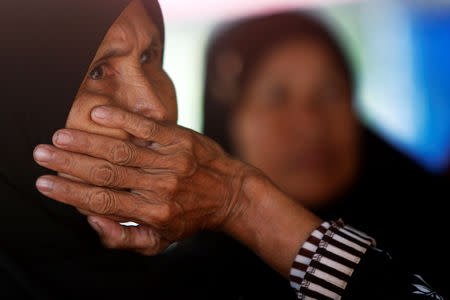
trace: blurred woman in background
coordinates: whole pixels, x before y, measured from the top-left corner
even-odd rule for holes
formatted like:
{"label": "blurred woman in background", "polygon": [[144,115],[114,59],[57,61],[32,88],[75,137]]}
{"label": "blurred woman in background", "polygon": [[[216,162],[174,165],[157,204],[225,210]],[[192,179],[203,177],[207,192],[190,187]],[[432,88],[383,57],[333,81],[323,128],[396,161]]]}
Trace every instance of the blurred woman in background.
{"label": "blurred woman in background", "polygon": [[[445,289],[445,283],[435,271],[438,261],[432,259],[445,257],[443,248],[433,246],[429,241],[438,241],[442,233],[443,221],[441,216],[443,200],[447,199],[444,183],[427,172],[383,141],[360,121],[354,109],[355,81],[350,64],[342,48],[325,25],[312,16],[296,13],[282,13],[274,15],[252,18],[222,27],[211,39],[208,51],[204,100],[205,110],[204,132],[233,154],[262,170],[281,189],[324,219],[341,217],[375,237],[380,247],[389,251],[394,257],[406,262],[418,257],[428,257],[417,260],[411,270],[425,275],[439,291]],[[405,236],[399,233],[405,226],[409,227]]]}

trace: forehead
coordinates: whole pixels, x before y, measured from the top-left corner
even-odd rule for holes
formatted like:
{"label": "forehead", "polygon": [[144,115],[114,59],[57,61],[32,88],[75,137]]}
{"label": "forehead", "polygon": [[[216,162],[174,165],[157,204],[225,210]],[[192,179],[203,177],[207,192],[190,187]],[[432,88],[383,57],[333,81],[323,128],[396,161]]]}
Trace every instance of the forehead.
{"label": "forehead", "polygon": [[148,42],[154,40],[160,41],[160,34],[158,29],[149,15],[142,2],[138,0],[133,0],[126,8],[115,21],[108,31],[102,44],[117,43],[124,43],[138,41]]}
{"label": "forehead", "polygon": [[332,52],[322,41],[314,39],[302,39],[300,40],[293,40],[287,41],[274,48],[270,53],[267,58],[270,61],[286,61],[312,64],[323,65],[327,65],[332,62],[333,62],[335,58]]}
{"label": "forehead", "polygon": [[271,73],[275,71],[278,73],[283,73],[283,77],[288,73],[293,76],[299,76],[295,78],[309,78],[315,75],[339,71],[339,65],[336,61],[334,53],[322,41],[313,39],[299,39],[286,41],[272,49],[262,61],[259,67],[259,73]]}

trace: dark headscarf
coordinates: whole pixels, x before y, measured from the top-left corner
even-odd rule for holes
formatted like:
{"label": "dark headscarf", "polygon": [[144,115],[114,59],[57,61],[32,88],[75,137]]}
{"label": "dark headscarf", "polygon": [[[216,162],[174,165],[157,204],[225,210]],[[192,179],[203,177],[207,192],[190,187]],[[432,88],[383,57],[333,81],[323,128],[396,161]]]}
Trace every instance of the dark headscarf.
{"label": "dark headscarf", "polygon": [[[163,288],[164,284],[151,280],[164,277],[165,270],[157,265],[162,261],[127,253],[107,251],[101,246],[95,233],[89,227],[84,217],[73,208],[41,196],[34,186],[37,177],[50,172],[33,162],[32,151],[37,144],[50,143],[52,134],[64,126],[68,113],[88,67],[108,29],[128,4],[130,0],[1,0],[0,5],[0,94],[2,105],[0,119],[1,128],[0,175],[0,299],[36,298],[51,299],[87,299],[98,297],[102,299],[139,298],[147,297],[152,293],[156,296],[155,287]],[[143,0],[148,12],[163,37],[164,33],[163,18],[157,0]]]}
{"label": "dark headscarf", "polygon": [[246,85],[259,65],[272,50],[284,42],[292,40],[317,40],[328,48],[341,68],[350,85],[353,85],[353,74],[347,59],[338,42],[334,36],[322,22],[312,15],[300,12],[284,12],[271,15],[259,16],[223,25],[217,31],[210,40],[207,52],[205,88],[204,93],[204,133],[218,142],[229,152],[233,151],[230,142],[227,125],[234,110],[240,105],[241,95]]}
{"label": "dark headscarf", "polygon": [[[0,5],[0,28],[1,46],[0,50],[2,113],[1,117],[2,127],[2,140],[5,145],[1,151],[1,177],[12,186],[19,189],[29,186],[29,180],[35,181],[36,173],[31,176],[30,172],[36,172],[37,168],[33,162],[29,151],[39,143],[48,142],[55,129],[63,127],[80,84],[106,32],[125,7],[129,4],[130,0],[79,0],[75,1],[39,0],[3,0]],[[153,21],[164,38],[164,29],[161,11],[156,0],[143,1]]]}

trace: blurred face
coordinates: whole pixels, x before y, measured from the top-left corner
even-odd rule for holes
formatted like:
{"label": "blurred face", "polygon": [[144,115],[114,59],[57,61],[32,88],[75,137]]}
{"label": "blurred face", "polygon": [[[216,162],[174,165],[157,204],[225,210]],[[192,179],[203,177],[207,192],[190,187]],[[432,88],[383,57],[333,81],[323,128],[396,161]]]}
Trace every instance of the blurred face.
{"label": "blurred face", "polygon": [[241,158],[261,169],[282,189],[290,195],[310,208],[320,208],[327,205],[335,197],[349,186],[356,176],[359,156],[359,140],[358,127],[352,107],[350,85],[327,47],[314,40],[292,40],[282,44],[269,53],[258,68],[244,90],[242,103],[231,122],[231,131],[235,147]]}
{"label": "blurred face", "polygon": [[[123,139],[134,139],[123,131],[103,128],[93,122],[90,117],[90,113],[93,108],[100,105],[114,105],[135,113],[164,122],[177,123],[177,107],[174,86],[162,67],[161,59],[163,47],[158,29],[149,17],[141,1],[133,0],[110,28],[101,44],[77,95],[67,120],[66,127],[115,137]],[[138,144],[144,141],[133,140]]]}

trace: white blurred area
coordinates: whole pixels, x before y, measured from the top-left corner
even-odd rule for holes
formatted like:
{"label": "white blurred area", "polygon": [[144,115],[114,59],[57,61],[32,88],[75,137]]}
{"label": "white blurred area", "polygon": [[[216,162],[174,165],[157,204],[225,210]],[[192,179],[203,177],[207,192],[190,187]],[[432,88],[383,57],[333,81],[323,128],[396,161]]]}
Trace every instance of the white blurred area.
{"label": "white blurred area", "polygon": [[237,0],[195,0],[191,1],[183,0],[160,0],[165,21],[166,29],[166,39],[164,63],[165,69],[174,82],[177,91],[179,112],[179,124],[197,131],[202,131],[202,102],[205,52],[208,39],[216,25],[222,22],[252,15],[271,13],[284,10],[304,8],[317,8],[344,3],[357,2],[356,0]]}
{"label": "white blurred area", "polygon": [[196,21],[200,19],[214,21],[218,21],[231,18],[243,17],[252,14],[262,14],[279,10],[295,9],[302,7],[315,7],[334,4],[353,2],[357,2],[357,0],[225,0],[161,0],[160,2],[166,22],[192,21]]}
{"label": "white blurred area", "polygon": [[450,0],[251,0],[160,0],[166,24],[166,41],[164,67],[173,80],[177,91],[179,111],[179,124],[197,131],[202,132],[202,109],[205,55],[208,39],[218,24],[254,15],[266,14],[287,10],[305,9],[321,17],[336,35],[347,52],[355,72],[357,91],[356,108],[362,120],[394,146],[431,171],[439,172],[450,165],[450,83],[450,9]]}

